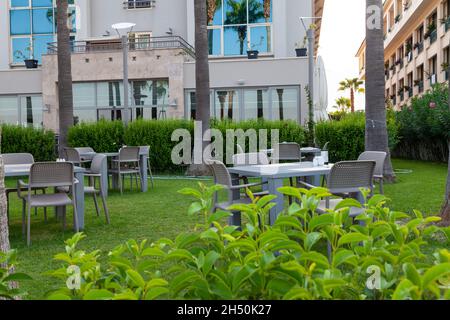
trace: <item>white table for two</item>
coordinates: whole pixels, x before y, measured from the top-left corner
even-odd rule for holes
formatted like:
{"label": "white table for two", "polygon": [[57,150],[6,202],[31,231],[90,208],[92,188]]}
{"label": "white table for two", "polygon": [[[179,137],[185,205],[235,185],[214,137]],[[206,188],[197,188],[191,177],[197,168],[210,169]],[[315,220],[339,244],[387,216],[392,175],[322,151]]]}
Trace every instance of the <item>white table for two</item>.
{"label": "white table for two", "polygon": [[[85,207],[84,184],[84,177],[85,169],[80,167],[74,167],[74,174],[75,178],[80,182],[75,185],[75,198],[77,209],[78,222],[80,230],[84,229],[84,215]],[[31,164],[24,165],[4,165],[5,177],[25,177],[29,176],[30,172]]]}
{"label": "white table for two", "polygon": [[[316,166],[315,168],[311,162],[303,162],[299,163],[290,163],[263,165],[240,166],[229,168],[230,174],[235,178],[241,176],[261,178],[264,182],[268,183],[262,187],[272,195],[276,195],[278,197],[272,202],[275,202],[275,206],[270,211],[270,223],[273,224],[278,216],[284,209],[284,197],[278,190],[278,188],[282,187],[284,179],[289,178],[306,177],[313,185],[320,186],[321,181],[321,177],[330,173],[332,165]],[[231,223],[234,225],[240,225],[240,215],[233,215]],[[238,200],[240,197],[240,191],[236,190],[233,194],[233,199]]]}

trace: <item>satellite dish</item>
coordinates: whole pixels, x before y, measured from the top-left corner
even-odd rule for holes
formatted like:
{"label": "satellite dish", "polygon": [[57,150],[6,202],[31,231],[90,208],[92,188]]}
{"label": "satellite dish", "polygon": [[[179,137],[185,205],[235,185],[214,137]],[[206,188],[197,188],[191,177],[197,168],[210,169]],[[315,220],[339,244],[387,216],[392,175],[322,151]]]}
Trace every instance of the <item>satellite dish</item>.
{"label": "satellite dish", "polygon": [[111,27],[116,30],[130,29],[137,25],[134,23],[123,22],[121,23],[117,23],[112,25]]}

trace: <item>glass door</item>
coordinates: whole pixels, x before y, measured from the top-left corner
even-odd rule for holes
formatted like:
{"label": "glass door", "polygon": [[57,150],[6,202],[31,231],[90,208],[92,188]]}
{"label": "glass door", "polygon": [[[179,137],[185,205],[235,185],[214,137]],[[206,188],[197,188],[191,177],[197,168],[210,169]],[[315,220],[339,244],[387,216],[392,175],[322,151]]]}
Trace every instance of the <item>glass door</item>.
{"label": "glass door", "polygon": [[20,106],[19,110],[20,118],[20,123],[25,126],[40,128],[44,127],[43,126],[43,105],[42,96],[38,95],[25,95],[19,96]]}

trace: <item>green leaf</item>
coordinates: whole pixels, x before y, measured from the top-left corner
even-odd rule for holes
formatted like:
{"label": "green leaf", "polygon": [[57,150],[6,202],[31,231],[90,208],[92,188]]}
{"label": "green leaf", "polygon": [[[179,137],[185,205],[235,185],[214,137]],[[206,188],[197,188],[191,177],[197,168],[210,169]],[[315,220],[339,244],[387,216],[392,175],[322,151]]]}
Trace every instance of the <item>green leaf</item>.
{"label": "green leaf", "polygon": [[411,281],[407,279],[403,279],[397,287],[394,292],[392,296],[392,300],[403,300],[410,299],[411,295],[411,291],[416,290],[417,290],[417,286],[414,285]]}
{"label": "green leaf", "polygon": [[220,254],[214,251],[210,251],[205,257],[205,259],[203,267],[203,271],[206,276],[208,274],[215,263],[221,256]]}
{"label": "green leaf", "polygon": [[352,251],[345,249],[341,249],[337,251],[333,257],[332,265],[336,268],[337,267],[344,263],[348,263],[348,264],[356,266],[357,264],[357,257]]}
{"label": "green leaf", "polygon": [[369,236],[365,235],[361,233],[349,233],[344,235],[339,239],[338,244],[338,246],[344,245],[345,244],[359,242],[366,241],[370,239]]}
{"label": "green leaf", "polygon": [[310,300],[312,299],[311,295],[308,291],[307,289],[300,287],[293,287],[283,298],[283,300]]}
{"label": "green leaf", "polygon": [[334,209],[336,211],[337,211],[344,208],[351,208],[353,207],[358,208],[362,208],[362,204],[358,201],[355,199],[351,198],[347,198],[339,202]]}
{"label": "green leaf", "polygon": [[405,265],[404,263],[403,269],[408,280],[409,280],[415,285],[419,287],[421,287],[421,278],[415,266],[411,263],[406,263]]}
{"label": "green leaf", "polygon": [[156,287],[151,289],[146,293],[145,300],[154,300],[162,295],[169,293],[169,289],[168,288],[160,287]]}
{"label": "green leaf", "polygon": [[441,263],[441,264],[433,266],[425,272],[422,278],[422,288],[425,289],[434,282],[447,275],[450,274],[450,263]]}
{"label": "green leaf", "polygon": [[155,247],[150,247],[143,250],[141,255],[142,257],[151,256],[160,257],[165,255],[165,252],[159,248]]}
{"label": "green leaf", "polygon": [[216,211],[216,212],[209,216],[208,221],[209,225],[210,224],[217,221],[217,222],[226,217],[230,217],[232,215],[230,212],[222,211]]}
{"label": "green leaf", "polygon": [[318,232],[312,232],[308,234],[307,235],[304,242],[305,250],[310,251],[313,246],[322,238],[322,234]]}
{"label": "green leaf", "polygon": [[168,285],[168,282],[166,280],[158,278],[154,279],[150,279],[152,280],[148,281],[145,287],[147,289],[153,288],[156,287],[163,287]]}
{"label": "green leaf", "polygon": [[132,282],[137,286],[141,288],[144,288],[146,283],[142,276],[137,272],[134,270],[130,269],[126,271],[126,273]]}
{"label": "green leaf", "polygon": [[33,278],[28,275],[24,273],[13,273],[4,278],[3,279],[4,282],[15,281],[29,280],[33,280]]}
{"label": "green leaf", "polygon": [[47,300],[57,300],[61,301],[66,300],[72,300],[70,296],[66,294],[60,293],[51,293],[47,298]]}
{"label": "green leaf", "polygon": [[203,208],[202,204],[198,202],[192,202],[188,209],[188,215],[191,216],[201,211]]}
{"label": "green leaf", "polygon": [[103,289],[93,289],[89,291],[83,296],[83,300],[109,300],[113,298],[114,296],[114,294],[107,290]]}
{"label": "green leaf", "polygon": [[386,202],[387,198],[386,196],[380,194],[376,194],[370,198],[368,202],[368,206],[371,207],[375,207],[379,205],[380,203],[385,202]]}
{"label": "green leaf", "polygon": [[324,227],[322,226],[330,225],[334,223],[334,218],[332,214],[327,213],[321,215],[315,216],[310,220],[309,225],[309,230],[313,231],[314,230],[319,227]]}

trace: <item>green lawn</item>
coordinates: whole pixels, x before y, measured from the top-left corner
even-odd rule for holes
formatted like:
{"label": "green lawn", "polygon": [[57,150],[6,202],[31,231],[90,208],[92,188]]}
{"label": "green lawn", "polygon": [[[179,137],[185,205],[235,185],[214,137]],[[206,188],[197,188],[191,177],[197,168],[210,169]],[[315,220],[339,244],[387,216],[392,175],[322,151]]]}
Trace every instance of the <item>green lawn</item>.
{"label": "green lawn", "polygon": [[[85,232],[88,237],[81,243],[81,248],[87,250],[97,249],[107,251],[131,238],[139,240],[146,238],[151,242],[162,237],[174,238],[178,233],[193,229],[197,219],[188,216],[185,211],[192,200],[175,192],[185,187],[196,187],[197,181],[190,180],[157,179],[155,183],[155,188],[144,194],[136,192],[127,192],[122,196],[117,193],[112,193],[108,199],[108,204],[110,209],[111,225],[106,225],[104,217],[97,217],[91,197],[86,199]],[[44,272],[58,267],[58,264],[52,261],[53,256],[64,249],[63,241],[73,234],[69,225],[66,233],[62,231],[61,223],[55,220],[52,210],[49,214],[49,221],[44,224],[43,213],[41,209],[37,217],[33,215],[31,228],[32,246],[27,247],[21,233],[21,205],[15,196],[11,194],[11,215],[10,232],[11,246],[19,250],[19,270],[30,274],[35,280],[22,285],[29,293],[28,298],[35,299],[43,298],[48,290],[55,288],[60,282],[41,274]],[[407,174],[399,174],[397,183],[385,186],[386,195],[392,199],[392,208],[409,212],[413,209],[418,209],[428,214],[436,214],[439,210],[443,197],[447,169],[446,165],[411,161],[395,160],[394,165],[396,169],[405,169],[413,171]],[[12,186],[16,183],[9,179],[7,185]],[[69,214],[68,221],[72,218]]]}

